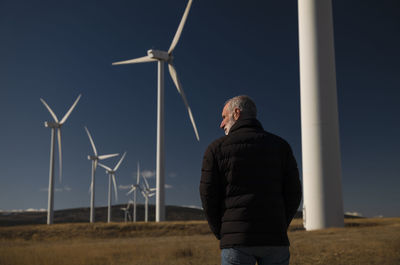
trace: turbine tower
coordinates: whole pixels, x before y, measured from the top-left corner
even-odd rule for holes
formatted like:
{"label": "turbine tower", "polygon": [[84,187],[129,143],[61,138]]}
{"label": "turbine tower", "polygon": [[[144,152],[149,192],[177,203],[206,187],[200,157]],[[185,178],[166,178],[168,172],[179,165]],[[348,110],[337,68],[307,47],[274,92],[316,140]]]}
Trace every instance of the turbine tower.
{"label": "turbine tower", "polygon": [[106,172],[109,176],[108,195],[108,210],[107,221],[108,223],[111,222],[111,195],[112,191],[111,186],[111,181],[112,181],[114,186],[115,196],[116,201],[118,200],[117,189],[115,174],[123,160],[125,158],[126,152],[125,152],[119,161],[114,168],[115,169],[112,169],[104,165],[99,162],[98,164],[105,169],[106,169]]}
{"label": "turbine tower", "polygon": [[102,160],[120,155],[118,153],[114,154],[105,155],[101,155],[99,156],[93,140],[89,131],[86,126],[84,127],[87,134],[89,138],[93,151],[94,155],[88,155],[88,160],[91,160],[92,162],[91,186],[90,187],[91,194],[90,209],[90,223],[96,222],[95,221],[95,188],[94,190],[95,184],[95,174],[97,166],[99,160]]}
{"label": "turbine tower", "polygon": [[61,136],[61,128],[75,107],[81,97],[81,93],[77,98],[73,104],[61,120],[60,122],[57,117],[53,111],[45,101],[41,97],[40,99],[43,104],[47,109],[50,113],[54,120],[54,122],[49,122],[47,121],[44,123],[45,127],[51,128],[51,136],[50,159],[49,178],[48,199],[48,207],[47,220],[47,224],[53,224],[54,210],[54,158],[55,140],[54,142],[55,134],[55,130],[57,129],[58,146],[59,156],[59,177],[61,183],[62,175],[62,159]]}
{"label": "turbine tower", "polygon": [[126,194],[128,195],[133,192],[134,193],[133,198],[134,196],[133,203],[133,222],[136,222],[137,210],[136,212],[137,206],[137,194],[136,190],[138,189],[141,190],[140,185],[139,187],[140,175],[140,166],[138,161],[137,166],[137,175],[136,184],[132,185],[131,186],[131,190]]}
{"label": "turbine tower", "polygon": [[311,230],[332,227],[343,227],[344,221],[341,182],[341,169],[340,148],[336,82],[333,30],[332,5],[330,0],[321,1],[317,0],[298,0],[299,37],[300,81],[301,91],[301,116],[302,138],[303,184],[304,193],[303,208],[303,216],[306,230]]}
{"label": "turbine tower", "polygon": [[154,191],[156,191],[156,188],[150,188],[148,183],[146,177],[142,176],[144,180],[145,184],[142,189],[141,192],[145,199],[145,222],[148,222],[148,203],[149,197],[151,197],[155,195]]}
{"label": "turbine tower", "polygon": [[156,194],[156,220],[157,222],[165,220],[165,192],[164,181],[165,177],[164,166],[165,162],[164,149],[164,62],[168,63],[168,67],[170,75],[178,91],[181,96],[186,107],[197,139],[199,142],[199,136],[191,110],[189,106],[184,92],[178,78],[177,73],[173,65],[173,56],[172,54],[178,42],[192,4],[192,0],[189,0],[181,21],[168,51],[152,50],[154,49],[148,50],[147,56],[142,57],[130,60],[113,63],[113,65],[132,64],[138,63],[153,62],[158,61],[158,89],[157,96],[158,94],[157,107],[157,143],[156,166],[156,177],[157,181],[156,185],[157,189]]}

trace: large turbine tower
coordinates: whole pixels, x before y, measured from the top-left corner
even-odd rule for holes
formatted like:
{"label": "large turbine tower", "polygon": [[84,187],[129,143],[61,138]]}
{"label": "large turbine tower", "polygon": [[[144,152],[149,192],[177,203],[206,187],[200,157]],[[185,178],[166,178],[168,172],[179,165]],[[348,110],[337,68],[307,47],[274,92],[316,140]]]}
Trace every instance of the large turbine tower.
{"label": "large turbine tower", "polygon": [[59,176],[61,182],[62,174],[62,158],[61,135],[61,128],[63,124],[64,124],[71,113],[80,99],[81,95],[79,95],[73,104],[61,120],[60,122],[57,117],[53,111],[45,101],[41,97],[40,99],[43,104],[47,109],[53,118],[55,122],[45,122],[45,127],[51,128],[51,139],[50,160],[49,177],[48,200],[48,205],[47,224],[53,224],[53,220],[54,212],[53,214],[54,202],[54,165],[55,133],[56,128],[57,130],[58,147],[59,155]]}
{"label": "large turbine tower", "polygon": [[129,64],[149,62],[158,62],[158,85],[157,116],[157,138],[156,171],[156,181],[157,179],[156,188],[156,220],[157,222],[165,220],[165,192],[164,181],[165,177],[164,168],[164,163],[165,159],[164,154],[164,62],[168,63],[168,67],[170,75],[179,93],[180,94],[187,109],[197,140],[199,140],[199,136],[191,110],[189,106],[184,92],[178,78],[177,73],[173,65],[173,56],[172,54],[178,42],[192,4],[192,0],[189,0],[181,21],[168,51],[154,50],[148,50],[148,55],[146,56],[130,60],[113,63],[113,65]]}
{"label": "large turbine tower", "polygon": [[302,153],[303,169],[303,187],[304,191],[303,210],[303,216],[306,230],[311,230],[332,227],[342,227],[344,222],[341,183],[341,166],[336,83],[333,30],[332,5],[330,0],[298,0],[299,37],[300,74],[301,96]]}

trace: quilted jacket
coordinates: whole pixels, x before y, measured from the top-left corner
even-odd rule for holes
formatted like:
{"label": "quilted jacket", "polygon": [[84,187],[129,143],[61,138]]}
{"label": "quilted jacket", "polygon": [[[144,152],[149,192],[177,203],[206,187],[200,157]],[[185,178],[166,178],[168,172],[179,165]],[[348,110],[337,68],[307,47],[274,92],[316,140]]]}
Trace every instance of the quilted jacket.
{"label": "quilted jacket", "polygon": [[200,186],[200,195],[207,220],[212,231],[220,241],[220,248],[226,248],[237,246],[286,246],[290,244],[287,235],[287,229],[299,206],[301,199],[301,187],[297,165],[290,146],[285,140],[273,134],[265,132],[257,119],[239,119],[232,127],[229,134],[216,140],[208,146],[203,159]]}

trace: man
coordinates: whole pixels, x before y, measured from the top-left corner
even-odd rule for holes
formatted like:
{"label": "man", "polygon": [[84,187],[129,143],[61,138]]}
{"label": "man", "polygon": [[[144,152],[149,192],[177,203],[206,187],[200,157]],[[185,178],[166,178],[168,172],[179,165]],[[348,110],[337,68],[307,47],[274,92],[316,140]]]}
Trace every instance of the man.
{"label": "man", "polygon": [[225,132],[226,136],[220,138],[209,145],[204,155],[200,185],[200,194],[203,206],[210,228],[220,242],[222,264],[289,264],[289,241],[287,235],[287,229],[299,206],[301,198],[301,188],[297,165],[289,144],[281,138],[263,130],[262,126],[256,118],[257,111],[254,102],[247,96],[237,96],[227,101],[222,112],[222,121],[220,126]]}

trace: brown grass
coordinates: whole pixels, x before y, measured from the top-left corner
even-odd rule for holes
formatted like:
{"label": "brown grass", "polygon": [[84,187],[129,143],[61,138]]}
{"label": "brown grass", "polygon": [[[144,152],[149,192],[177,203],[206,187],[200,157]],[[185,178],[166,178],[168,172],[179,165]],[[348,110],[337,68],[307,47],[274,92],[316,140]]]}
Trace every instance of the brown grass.
{"label": "brown grass", "polygon": [[[220,264],[218,241],[209,232],[206,222],[197,221],[193,222],[178,222],[123,224],[118,223],[106,224],[79,224],[41,225],[0,228],[0,265],[20,265],[24,264],[35,265],[92,265],[114,264],[118,265],[139,264],[143,265],[162,264],[190,264],[194,265]],[[388,219],[358,219],[346,220],[346,228],[335,228],[308,232],[301,229],[301,220],[295,220],[291,226],[289,234],[291,242],[291,264],[361,264],[365,265],[378,264],[400,264],[400,218]]]}
{"label": "brown grass", "polygon": [[386,219],[354,219],[346,221],[346,228],[334,228],[317,231],[297,231],[288,234],[292,243],[291,249],[292,259],[291,264],[359,264],[375,264],[396,265],[400,265],[400,218]]}
{"label": "brown grass", "polygon": [[151,222],[147,223],[143,222],[131,223],[96,223],[92,224],[86,223],[55,224],[50,226],[46,225],[33,225],[4,227],[0,227],[0,238],[5,239],[20,239],[37,241],[38,240],[44,240],[49,241],[65,239],[78,239],[99,238],[103,239],[110,238],[155,237],[177,235],[183,236],[197,234],[195,235],[209,234],[210,232],[206,221],[181,221],[177,222],[169,222],[157,223]]}

